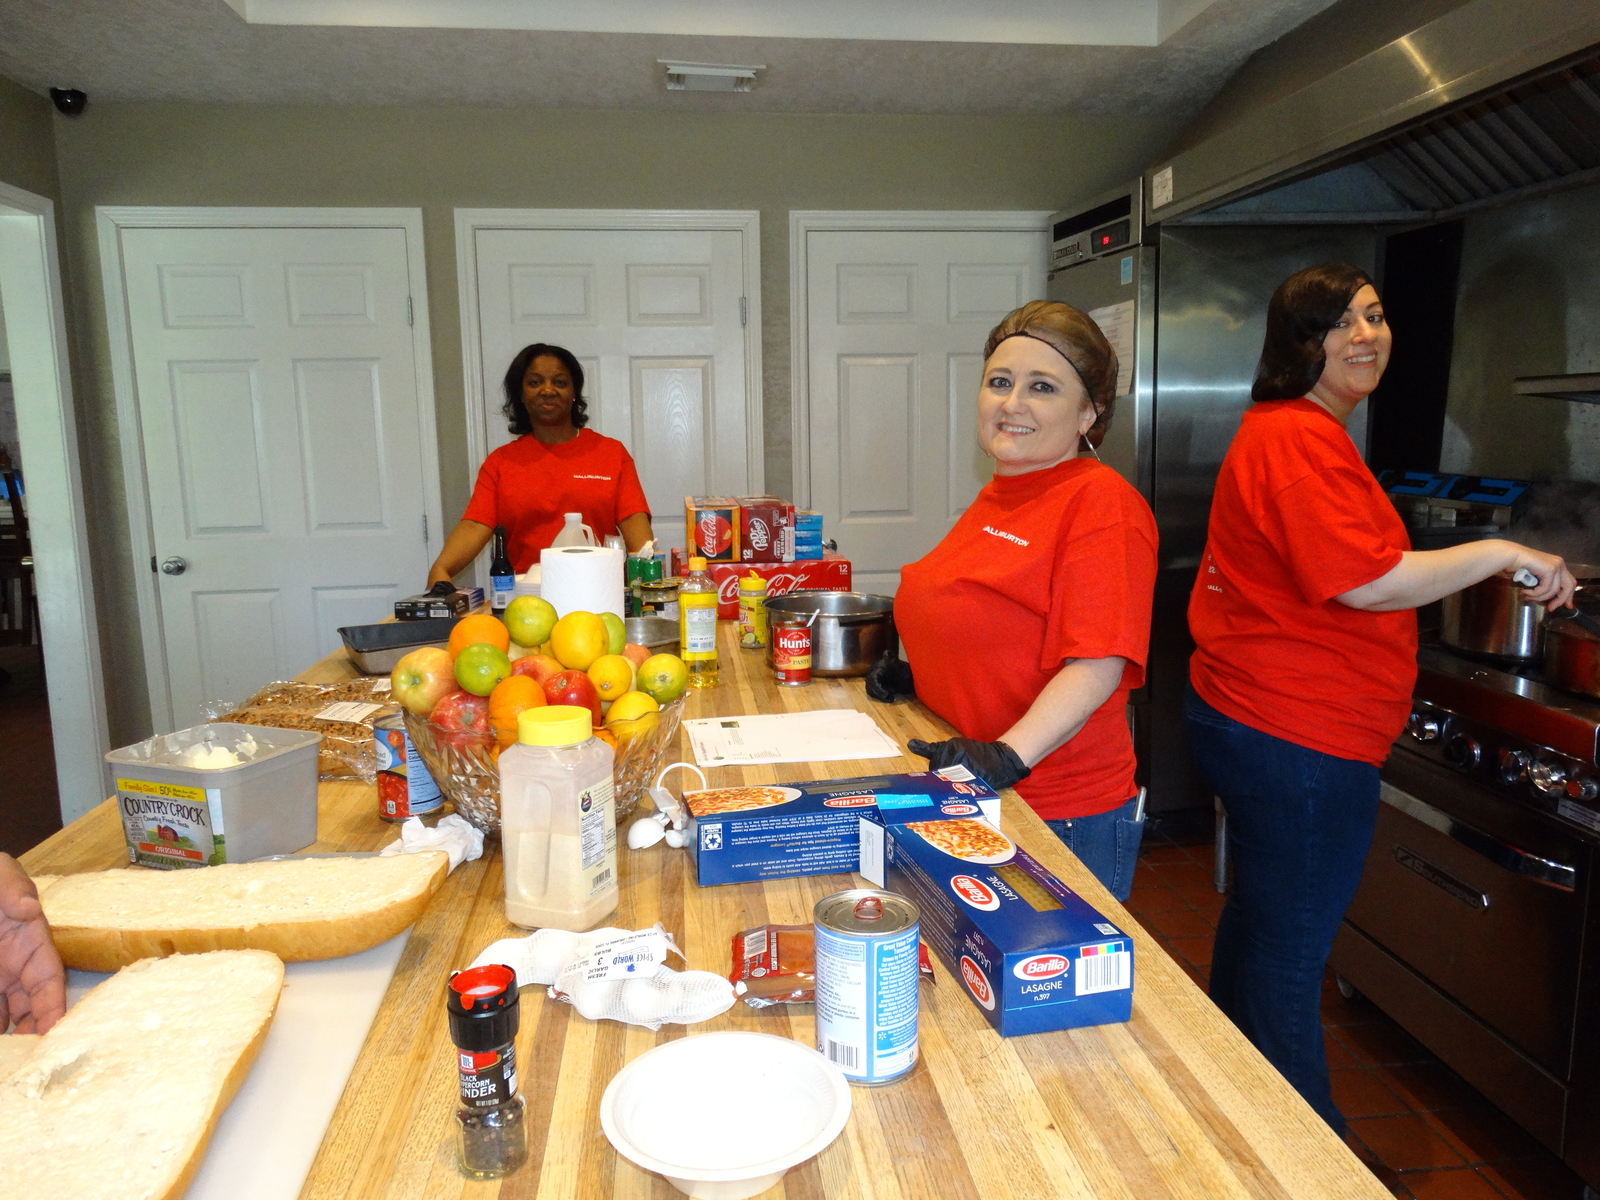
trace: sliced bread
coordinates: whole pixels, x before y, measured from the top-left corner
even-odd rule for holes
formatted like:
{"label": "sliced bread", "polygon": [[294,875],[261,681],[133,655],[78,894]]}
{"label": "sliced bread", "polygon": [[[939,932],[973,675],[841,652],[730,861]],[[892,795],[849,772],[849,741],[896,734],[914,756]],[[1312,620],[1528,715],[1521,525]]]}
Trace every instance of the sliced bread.
{"label": "sliced bread", "polygon": [[81,1200],[172,1200],[183,1194],[199,1165],[219,1115],[242,1083],[268,1031],[283,981],[283,964],[269,953],[249,949],[139,961],[90,991],[0,1084],[0,1197],[59,1197]]}
{"label": "sliced bread", "polygon": [[440,850],[381,857],[316,857],[170,871],[123,869],[46,878],[40,888],[42,905],[59,953],[68,967],[109,972],[144,958],[227,949],[263,949],[291,962],[336,958],[363,951],[392,938],[416,920],[448,873],[448,856]]}

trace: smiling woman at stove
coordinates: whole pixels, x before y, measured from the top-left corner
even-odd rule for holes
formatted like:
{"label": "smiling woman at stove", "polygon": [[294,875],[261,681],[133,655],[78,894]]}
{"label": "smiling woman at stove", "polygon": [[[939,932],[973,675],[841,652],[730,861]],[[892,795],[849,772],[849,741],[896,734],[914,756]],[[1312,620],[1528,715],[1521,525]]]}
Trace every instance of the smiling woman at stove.
{"label": "smiling woman at stove", "polygon": [[1135,489],[1093,455],[1109,423],[1118,374],[1117,356],[1090,317],[1062,303],[1033,302],[1006,317],[988,337],[977,409],[978,445],[995,460],[995,474],[936,548],[903,570],[894,616],[910,664],[895,658],[877,663],[867,678],[868,693],[880,701],[912,690],[929,707],[964,735],[938,743],[910,742],[935,768],[963,764],[996,788],[1012,786],[1119,900],[1129,894],[1143,827],[1134,785],[1134,755],[1125,712],[1128,691],[1143,684],[1156,565],[1156,530],[1150,508]]}
{"label": "smiling woman at stove", "polygon": [[1210,982],[1210,997],[1337,1131],[1344,1123],[1332,1100],[1319,1016],[1320,986],[1334,934],[1360,879],[1379,803],[1379,767],[1406,721],[1416,672],[1416,608],[1498,573],[1525,569],[1538,578],[1528,595],[1552,608],[1570,601],[1575,584],[1561,559],[1504,540],[1484,540],[1436,551],[1412,552],[1404,525],[1343,427],[1353,411],[1375,389],[1389,359],[1392,338],[1377,291],[1366,273],[1345,263],[1303,270],[1280,285],[1269,303],[1265,341],[1248,411],[1221,467],[1212,504],[1207,543],[1188,612],[1196,647],[1185,709],[1189,738],[1201,769],[1224,804],[1235,880],[1218,925]]}
{"label": "smiling woman at stove", "polygon": [[504,379],[506,419],[516,440],[490,453],[483,463],[463,519],[449,535],[430,571],[429,584],[448,579],[467,566],[491,539],[495,525],[506,526],[509,556],[517,573],[526,572],[562,528],[564,512],[578,512],[600,538],[620,531],[630,552],[651,539],[650,512],[633,460],[623,444],[589,429],[583,369],[573,354],[563,347],[539,343],[525,347],[513,360]]}

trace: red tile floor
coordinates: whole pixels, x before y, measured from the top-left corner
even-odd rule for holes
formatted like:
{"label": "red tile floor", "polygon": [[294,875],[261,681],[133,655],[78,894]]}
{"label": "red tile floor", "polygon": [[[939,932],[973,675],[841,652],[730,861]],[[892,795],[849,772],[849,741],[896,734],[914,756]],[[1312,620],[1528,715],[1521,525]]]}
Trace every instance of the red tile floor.
{"label": "red tile floor", "polygon": [[[1324,982],[1322,1011],[1334,1098],[1350,1124],[1349,1145],[1395,1196],[1429,1200],[1580,1200],[1585,1189],[1581,1180],[1373,1005],[1341,997],[1330,971]],[[1213,885],[1213,847],[1209,813],[1181,822],[1175,814],[1164,821],[1152,819],[1127,907],[1202,988],[1206,986],[1217,919],[1225,899]]]}

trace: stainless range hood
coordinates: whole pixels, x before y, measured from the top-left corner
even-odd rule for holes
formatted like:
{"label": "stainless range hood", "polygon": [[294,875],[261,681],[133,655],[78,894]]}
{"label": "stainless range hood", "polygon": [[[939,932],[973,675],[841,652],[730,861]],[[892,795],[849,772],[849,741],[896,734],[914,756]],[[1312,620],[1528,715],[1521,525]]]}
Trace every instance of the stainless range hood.
{"label": "stainless range hood", "polygon": [[[1600,5],[1572,0],[1469,0],[1348,62],[1325,62],[1320,73],[1298,64],[1310,83],[1260,104],[1234,104],[1240,115],[1145,173],[1150,221],[1186,223],[1426,223],[1569,186],[1600,180]],[[1325,14],[1358,18],[1364,0],[1347,0]]]}

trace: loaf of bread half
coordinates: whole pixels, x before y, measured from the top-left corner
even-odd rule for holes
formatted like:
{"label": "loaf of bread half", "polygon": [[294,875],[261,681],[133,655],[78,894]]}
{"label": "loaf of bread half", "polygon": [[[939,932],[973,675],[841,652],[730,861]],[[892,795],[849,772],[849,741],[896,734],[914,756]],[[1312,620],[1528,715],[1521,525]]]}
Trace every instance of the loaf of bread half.
{"label": "loaf of bread half", "polygon": [[174,1200],[184,1192],[197,1169],[218,1118],[243,1081],[267,1033],[284,979],[283,964],[263,951],[229,951],[138,962],[91,990],[0,1083],[0,1197],[67,1197],[78,1200]]}
{"label": "loaf of bread half", "polygon": [[6,1035],[0,1034],[0,1085],[30,1057],[34,1049],[42,1039],[42,1035],[30,1034],[18,1034]]}
{"label": "loaf of bread half", "polygon": [[381,857],[316,857],[170,871],[118,870],[39,879],[41,902],[57,948],[67,967],[108,972],[142,959],[226,949],[262,949],[290,962],[336,958],[364,951],[395,936],[416,920],[448,873],[448,856],[440,850]]}

